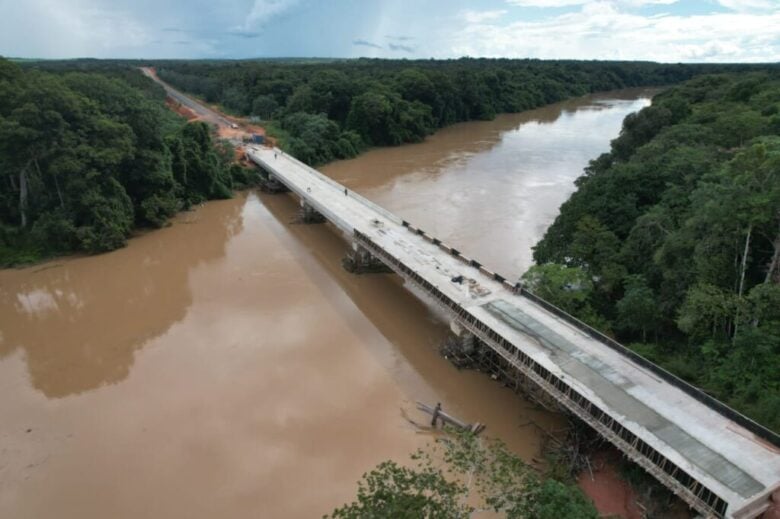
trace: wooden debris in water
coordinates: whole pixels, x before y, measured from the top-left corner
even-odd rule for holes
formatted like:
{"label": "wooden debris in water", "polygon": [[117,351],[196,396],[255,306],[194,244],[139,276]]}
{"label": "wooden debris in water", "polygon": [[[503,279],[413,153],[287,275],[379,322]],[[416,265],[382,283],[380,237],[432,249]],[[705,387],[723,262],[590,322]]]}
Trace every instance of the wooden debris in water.
{"label": "wooden debris in water", "polygon": [[435,405],[435,408],[421,402],[417,402],[417,408],[426,413],[432,415],[432,419],[431,426],[436,427],[439,420],[444,424],[452,426],[470,432],[475,435],[481,433],[486,427],[485,425],[478,422],[472,424],[468,424],[442,411],[440,402]]}

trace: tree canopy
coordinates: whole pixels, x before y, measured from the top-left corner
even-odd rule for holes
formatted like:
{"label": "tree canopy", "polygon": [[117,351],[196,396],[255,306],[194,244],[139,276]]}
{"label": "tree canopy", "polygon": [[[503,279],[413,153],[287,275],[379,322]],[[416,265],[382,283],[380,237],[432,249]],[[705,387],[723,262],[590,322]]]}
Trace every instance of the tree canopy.
{"label": "tree canopy", "polygon": [[[352,157],[365,147],[393,145],[419,141],[437,129],[457,122],[492,118],[503,112],[517,112],[593,92],[630,87],[675,84],[701,74],[733,69],[750,70],[768,66],[738,65],[675,65],[640,62],[556,61],[463,58],[458,60],[388,60],[368,59],[301,62],[292,60],[237,61],[223,62],[162,61],[155,63],[160,77],[178,88],[202,97],[240,115],[252,115],[266,120],[284,148],[309,164],[323,163],[334,159]],[[633,139],[650,139],[655,126],[680,115],[684,107],[668,107],[637,120]],[[752,121],[748,113],[741,121],[734,120],[734,138],[750,138]],[[625,142],[627,150],[637,142]]]}
{"label": "tree canopy", "polygon": [[215,147],[209,128],[203,123],[188,124],[164,108],[164,91],[136,71],[117,69],[112,71],[55,73],[33,69],[23,69],[8,61],[0,59],[0,264],[11,264],[51,254],[74,251],[99,252],[121,247],[136,226],[162,226],[176,212],[204,199],[230,197],[233,184],[229,162]]}
{"label": "tree canopy", "polygon": [[597,519],[599,515],[590,500],[573,484],[560,482],[537,472],[512,453],[499,441],[481,439],[469,433],[455,433],[437,440],[436,448],[416,451],[409,466],[400,465],[392,461],[385,461],[364,475],[359,483],[356,500],[334,510],[329,517],[333,519],[406,518],[453,519],[473,517],[475,513],[488,511],[508,519],[558,519],[563,517],[581,519]]}

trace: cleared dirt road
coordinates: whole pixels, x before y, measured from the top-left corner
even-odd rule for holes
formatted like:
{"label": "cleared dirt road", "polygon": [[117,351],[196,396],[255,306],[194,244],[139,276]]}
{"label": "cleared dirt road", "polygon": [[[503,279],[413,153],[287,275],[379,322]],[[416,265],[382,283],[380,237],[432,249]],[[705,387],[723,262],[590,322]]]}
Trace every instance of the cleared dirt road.
{"label": "cleared dirt road", "polygon": [[158,77],[154,69],[147,67],[141,67],[142,73],[161,85],[165,90],[168,96],[191,110],[202,120],[221,126],[230,128],[234,123],[219,113],[190,98],[172,87]]}

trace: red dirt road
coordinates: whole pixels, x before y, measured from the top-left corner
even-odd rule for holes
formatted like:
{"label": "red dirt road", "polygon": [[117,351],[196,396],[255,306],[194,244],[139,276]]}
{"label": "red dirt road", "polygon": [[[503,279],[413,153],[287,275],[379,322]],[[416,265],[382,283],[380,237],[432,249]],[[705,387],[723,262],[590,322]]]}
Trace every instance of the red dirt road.
{"label": "red dirt road", "polygon": [[202,120],[215,125],[220,138],[231,140],[238,144],[251,134],[265,135],[265,129],[259,126],[253,125],[243,119],[226,115],[214,107],[205,104],[173,88],[158,77],[154,68],[150,67],[141,67],[142,73],[161,85],[165,89],[168,96],[166,103],[171,109],[190,120]]}
{"label": "red dirt road", "polygon": [[616,463],[602,452],[593,457],[593,479],[588,471],[582,472],[578,479],[578,485],[591,499],[602,517],[618,517],[624,519],[643,519],[642,511],[636,503],[637,497],[630,485],[620,477],[617,471]]}

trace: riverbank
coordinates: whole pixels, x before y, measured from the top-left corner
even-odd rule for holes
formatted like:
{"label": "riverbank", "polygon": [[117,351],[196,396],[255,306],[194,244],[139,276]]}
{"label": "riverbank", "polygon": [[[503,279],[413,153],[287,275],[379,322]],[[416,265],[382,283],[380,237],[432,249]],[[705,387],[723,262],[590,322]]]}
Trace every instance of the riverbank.
{"label": "riverbank", "polygon": [[[408,421],[425,422],[415,414],[415,401],[438,402],[461,419],[488,424],[485,434],[502,439],[527,462],[539,459],[544,433],[527,425],[531,420],[550,432],[563,428],[562,416],[546,412],[481,373],[455,370],[437,351],[449,330],[444,320],[410,293],[393,275],[351,276],[340,267],[347,243],[325,226],[291,224],[299,208],[291,197],[244,193],[231,200],[210,202],[175,217],[171,226],[131,239],[127,247],[103,255],[64,259],[25,269],[0,271],[0,376],[5,388],[0,396],[1,432],[10,447],[1,457],[7,470],[0,472],[0,516],[29,517],[54,508],[64,517],[134,517],[145,515],[231,516],[318,516],[353,498],[355,483],[367,469],[386,459],[402,460],[431,438]],[[437,137],[409,148],[405,168],[396,175],[379,167],[403,167],[404,157],[375,162],[372,169],[355,168],[355,162],[330,164],[325,172],[349,176],[350,188],[417,214],[416,223],[429,229],[446,214],[448,205],[478,195],[486,202],[503,187],[521,197],[502,218],[515,218],[512,210],[535,198],[533,189],[565,190],[592,156],[597,155],[639,100],[598,98],[550,107],[546,114],[452,130],[477,148],[460,148],[456,138],[449,149]],[[507,256],[514,265],[525,252],[513,245],[521,228],[502,235],[498,211],[469,213],[503,244],[476,256],[490,264]],[[500,166],[510,156],[531,157],[523,149],[556,150],[555,143],[566,146],[588,127],[596,127],[602,138],[569,154],[552,153],[548,164],[559,187],[538,184],[546,168],[541,157]],[[471,167],[477,187],[451,191],[455,198],[437,196],[447,191],[447,178],[460,184]],[[399,153],[403,148],[371,151],[356,161]],[[453,245],[470,239],[448,220]],[[115,481],[116,466],[123,467],[122,482]],[[487,182],[489,170],[504,177]],[[496,160],[497,167],[484,168],[484,161]],[[350,177],[355,170],[374,173]]]}
{"label": "riverbank", "polygon": [[575,189],[574,182],[583,172],[589,161],[608,149],[611,138],[619,133],[625,116],[648,105],[658,89],[628,89],[582,97],[517,114],[503,114],[490,121],[459,123],[440,130],[420,143],[370,150],[353,159],[333,162],[320,168],[323,173],[461,251],[509,279],[518,279],[532,264],[532,248],[555,218],[561,205]]}

